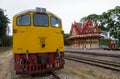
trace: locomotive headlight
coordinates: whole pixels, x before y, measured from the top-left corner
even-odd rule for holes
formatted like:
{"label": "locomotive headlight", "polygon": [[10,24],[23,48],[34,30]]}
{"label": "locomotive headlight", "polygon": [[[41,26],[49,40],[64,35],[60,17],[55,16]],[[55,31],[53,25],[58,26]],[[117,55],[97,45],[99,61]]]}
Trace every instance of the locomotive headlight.
{"label": "locomotive headlight", "polygon": [[36,7],[36,11],[38,12],[45,13],[46,12],[46,8],[42,8]]}

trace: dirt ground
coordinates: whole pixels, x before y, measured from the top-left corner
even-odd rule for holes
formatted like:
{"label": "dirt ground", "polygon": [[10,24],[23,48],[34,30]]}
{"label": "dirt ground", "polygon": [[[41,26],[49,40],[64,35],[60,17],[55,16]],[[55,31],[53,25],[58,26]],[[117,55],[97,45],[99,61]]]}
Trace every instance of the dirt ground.
{"label": "dirt ground", "polygon": [[11,75],[9,69],[9,61],[12,57],[12,50],[10,48],[9,50],[3,51],[2,50],[2,54],[0,51],[0,79],[11,79]]}
{"label": "dirt ground", "polygon": [[[57,71],[56,70],[56,75],[57,73],[60,77],[61,76],[62,79],[120,79],[120,72],[113,71],[108,69],[103,68],[89,65],[87,64],[75,62],[69,60],[65,60],[66,64],[65,62],[65,66],[64,69]],[[5,51],[1,53],[0,51],[0,79],[48,79],[50,78],[45,78],[37,77],[39,76],[33,78],[33,77],[26,76],[22,76],[20,75],[16,76],[14,72],[13,61],[13,56],[11,48],[10,50]]]}
{"label": "dirt ground", "polygon": [[120,79],[120,72],[114,71],[107,69],[103,68],[90,65],[82,63],[74,62],[75,61],[66,60],[65,68],[59,71],[60,74],[61,72],[63,76],[64,73],[64,77],[67,77],[65,78],[63,79]]}

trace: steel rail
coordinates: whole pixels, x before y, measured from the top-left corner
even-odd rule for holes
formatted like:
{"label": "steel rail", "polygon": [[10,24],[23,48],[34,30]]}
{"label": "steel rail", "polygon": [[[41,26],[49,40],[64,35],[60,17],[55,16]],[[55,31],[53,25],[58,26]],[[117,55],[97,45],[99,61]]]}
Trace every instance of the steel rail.
{"label": "steel rail", "polygon": [[120,55],[114,54],[112,54],[100,53],[91,52],[85,51],[86,52],[82,51],[73,51],[69,50],[71,51],[65,50],[66,53],[71,53],[84,54],[92,55],[101,56],[114,57],[120,58]]}
{"label": "steel rail", "polygon": [[[29,75],[27,75],[27,77],[30,76],[32,78],[37,78],[35,77],[42,79],[63,79],[61,78],[56,74],[54,72],[50,71],[51,72],[44,73],[40,73]],[[25,76],[24,74],[23,76]]]}
{"label": "steel rail", "polygon": [[79,56],[69,55],[65,55],[65,59],[67,59],[75,61],[89,64],[98,66],[102,67],[113,70],[118,71],[120,71],[120,63],[113,62],[109,61],[103,60],[92,58],[85,57]]}
{"label": "steel rail", "polygon": [[50,74],[54,76],[54,78],[52,79],[62,79],[60,77],[53,72],[49,72]]}

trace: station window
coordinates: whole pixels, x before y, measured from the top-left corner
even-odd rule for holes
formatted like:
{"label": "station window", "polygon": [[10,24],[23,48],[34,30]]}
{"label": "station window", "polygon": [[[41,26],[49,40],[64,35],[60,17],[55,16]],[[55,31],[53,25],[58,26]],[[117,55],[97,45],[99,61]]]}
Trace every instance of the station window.
{"label": "station window", "polygon": [[17,19],[17,25],[23,26],[28,25],[30,25],[30,15],[26,14],[28,15],[19,16]]}
{"label": "station window", "polygon": [[54,27],[60,27],[60,20],[55,17],[51,16],[50,21],[51,19],[51,25]]}
{"label": "station window", "polygon": [[33,21],[35,26],[48,26],[48,15],[44,14],[34,14],[33,17]]}

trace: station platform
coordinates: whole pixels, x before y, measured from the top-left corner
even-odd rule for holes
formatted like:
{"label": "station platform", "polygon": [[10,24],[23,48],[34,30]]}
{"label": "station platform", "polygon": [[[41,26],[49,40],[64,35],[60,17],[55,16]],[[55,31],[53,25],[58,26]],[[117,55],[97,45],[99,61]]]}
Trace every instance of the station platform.
{"label": "station platform", "polygon": [[84,54],[93,54],[100,55],[104,55],[108,56],[106,55],[116,57],[120,57],[120,51],[108,50],[97,49],[93,49],[89,50],[85,49],[81,50],[83,49],[73,48],[65,48],[65,52],[79,53]]}

